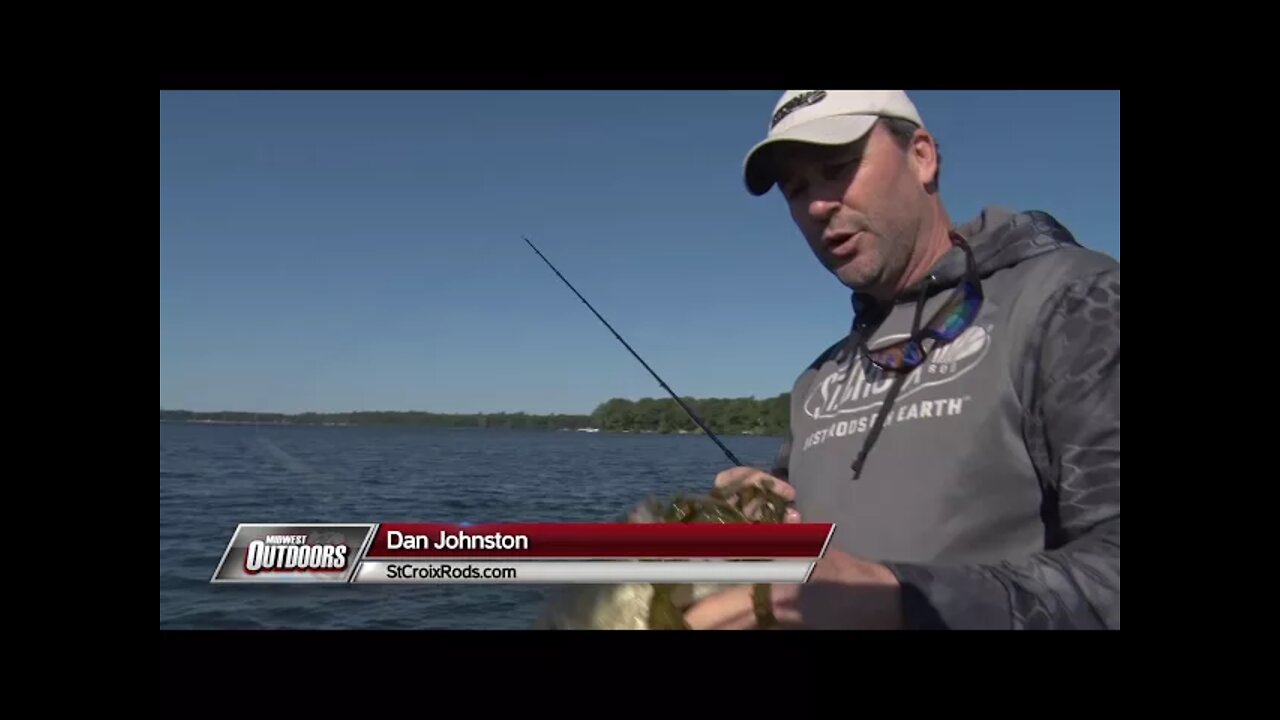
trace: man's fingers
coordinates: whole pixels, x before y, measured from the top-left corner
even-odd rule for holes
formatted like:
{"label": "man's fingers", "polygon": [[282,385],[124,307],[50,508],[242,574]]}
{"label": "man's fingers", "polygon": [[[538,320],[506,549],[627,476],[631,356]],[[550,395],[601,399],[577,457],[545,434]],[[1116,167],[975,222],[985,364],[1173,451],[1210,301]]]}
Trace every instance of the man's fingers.
{"label": "man's fingers", "polygon": [[[795,490],[790,484],[757,468],[747,467],[736,467],[725,470],[718,474],[715,480],[715,488],[724,496],[728,496],[746,488],[754,487],[767,488],[784,501],[792,503],[795,499]],[[780,519],[784,522],[800,522],[798,513],[790,512],[774,507],[769,514],[764,513],[766,498],[759,496],[747,500],[739,509],[748,518],[756,520],[775,518],[778,511],[785,512]]]}
{"label": "man's fingers", "polygon": [[691,629],[749,629],[756,626],[756,621],[750,585],[732,588],[712,595],[696,603],[686,611],[684,617]]}
{"label": "man's fingers", "polygon": [[729,487],[741,484],[748,478],[761,471],[751,467],[733,467],[719,473],[716,477],[714,483],[715,487],[722,488]]}
{"label": "man's fingers", "polygon": [[[685,612],[684,617],[691,629],[757,629],[759,625],[755,614],[753,585],[741,585],[713,594],[696,603]],[[770,593],[773,609],[773,614],[779,628],[795,628],[801,626],[801,616],[796,602],[800,585],[774,584]]]}
{"label": "man's fingers", "polygon": [[748,485],[763,486],[770,485],[772,491],[789,501],[795,500],[795,492],[793,487],[784,481],[756,468],[748,467],[736,467],[720,472],[715,479],[715,487],[726,490],[730,490]]}

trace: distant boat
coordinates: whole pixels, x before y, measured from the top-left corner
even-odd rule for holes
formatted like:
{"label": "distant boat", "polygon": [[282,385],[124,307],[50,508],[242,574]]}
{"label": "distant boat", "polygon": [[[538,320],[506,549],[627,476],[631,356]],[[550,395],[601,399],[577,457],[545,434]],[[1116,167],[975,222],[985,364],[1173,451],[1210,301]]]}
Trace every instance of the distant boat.
{"label": "distant boat", "polygon": [[599,428],[578,428],[577,431],[580,432],[590,432],[592,433],[599,432]]}

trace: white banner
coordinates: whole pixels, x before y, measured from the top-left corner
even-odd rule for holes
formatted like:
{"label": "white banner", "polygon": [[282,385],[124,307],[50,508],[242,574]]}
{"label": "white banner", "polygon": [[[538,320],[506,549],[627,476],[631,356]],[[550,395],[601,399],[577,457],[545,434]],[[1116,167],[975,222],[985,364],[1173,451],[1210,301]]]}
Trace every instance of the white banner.
{"label": "white banner", "polygon": [[630,560],[568,561],[500,561],[378,560],[361,562],[352,581],[356,583],[441,583],[526,583],[545,584],[568,583],[696,583],[722,584],[777,583],[803,583],[815,564],[809,560],[640,561]]}

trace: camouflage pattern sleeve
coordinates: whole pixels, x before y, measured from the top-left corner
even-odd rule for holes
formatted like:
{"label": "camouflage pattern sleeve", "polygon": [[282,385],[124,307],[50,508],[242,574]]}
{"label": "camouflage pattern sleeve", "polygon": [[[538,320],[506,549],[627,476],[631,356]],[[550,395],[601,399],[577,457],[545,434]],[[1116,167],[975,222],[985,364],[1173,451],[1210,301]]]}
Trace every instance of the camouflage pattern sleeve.
{"label": "camouflage pattern sleeve", "polygon": [[1022,391],[1025,410],[1023,431],[1043,489],[1046,549],[1030,557],[981,566],[889,564],[903,585],[904,612],[909,628],[1106,629],[1120,629],[1120,271],[1117,265],[1066,285],[1051,298],[1041,314],[1022,371]]}

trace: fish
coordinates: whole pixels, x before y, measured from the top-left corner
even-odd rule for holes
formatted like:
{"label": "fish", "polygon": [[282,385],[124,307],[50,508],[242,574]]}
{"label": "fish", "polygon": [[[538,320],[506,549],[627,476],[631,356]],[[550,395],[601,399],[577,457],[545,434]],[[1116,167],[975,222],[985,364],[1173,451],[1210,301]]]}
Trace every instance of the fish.
{"label": "fish", "polygon": [[[680,630],[689,628],[683,613],[700,600],[733,586],[726,584],[681,584],[615,583],[611,584],[567,584],[552,588],[532,627],[539,630]],[[649,497],[630,511],[624,519],[628,522],[781,522],[791,503],[772,492],[769,486],[740,485],[714,490],[706,495],[680,494],[664,501]],[[763,628],[776,627],[768,584],[753,585],[757,624]],[[696,562],[700,560],[654,560],[658,562]]]}
{"label": "fish", "polygon": [[654,604],[655,585],[646,583],[628,583],[624,584],[588,584],[559,586],[553,590],[553,596],[534,627],[540,630],[641,630],[686,629],[682,612],[696,602],[728,586],[705,584],[680,585],[681,592],[667,595],[671,610],[665,613]]}

